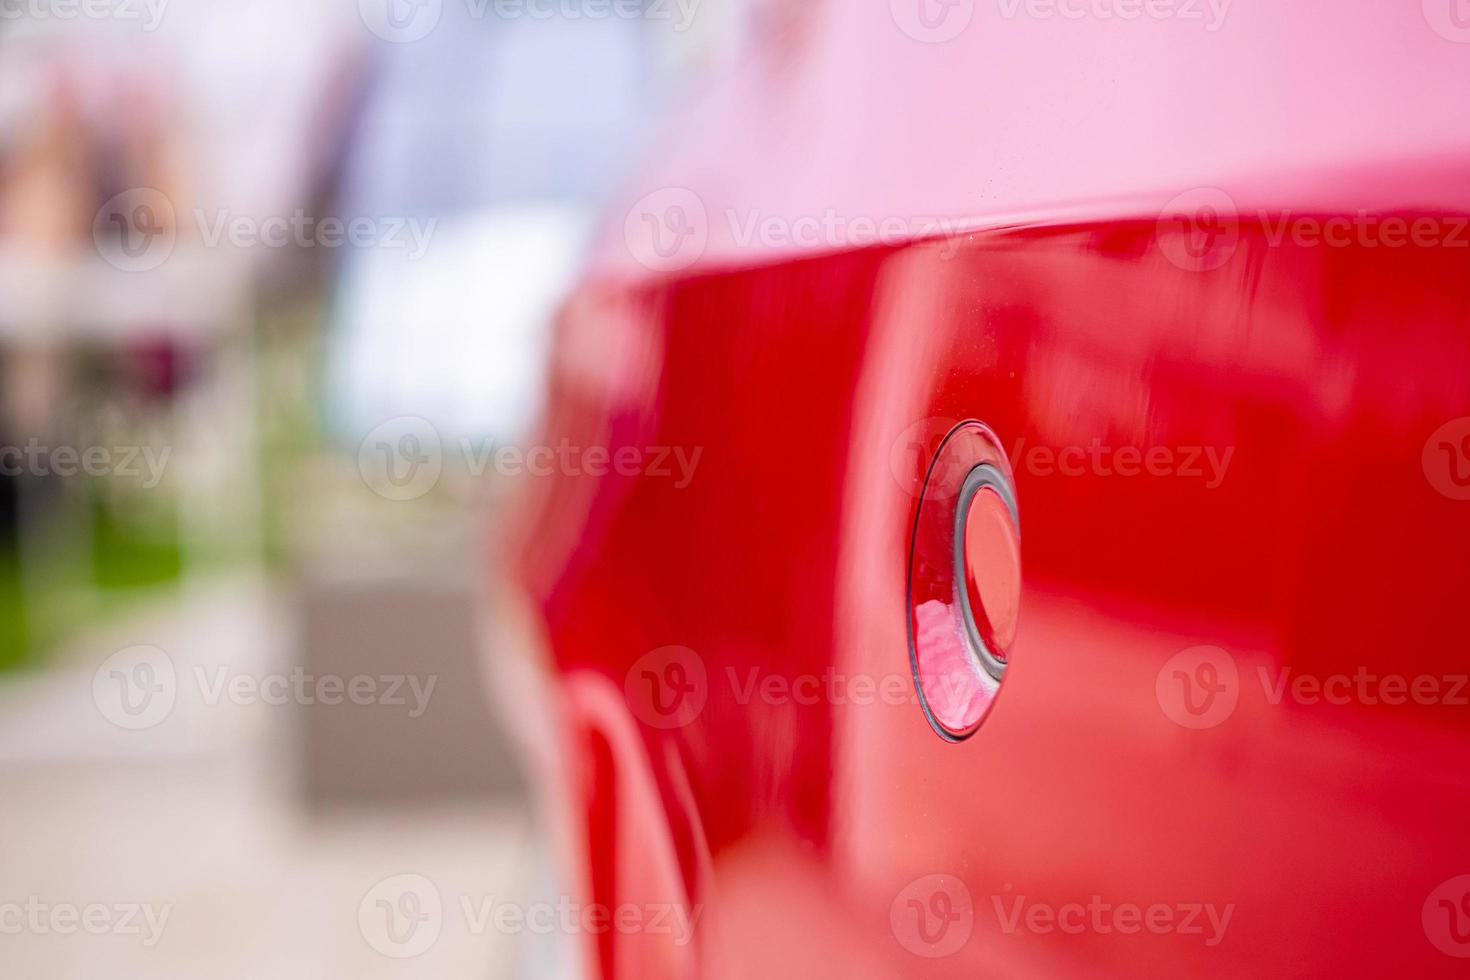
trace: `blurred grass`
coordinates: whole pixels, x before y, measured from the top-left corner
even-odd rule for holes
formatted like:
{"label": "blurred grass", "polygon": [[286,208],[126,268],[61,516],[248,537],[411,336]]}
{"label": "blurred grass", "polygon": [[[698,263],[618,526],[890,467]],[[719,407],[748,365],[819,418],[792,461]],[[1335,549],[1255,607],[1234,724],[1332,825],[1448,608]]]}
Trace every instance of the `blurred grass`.
{"label": "blurred grass", "polygon": [[[77,634],[181,587],[190,577],[234,570],[251,563],[278,572],[292,555],[291,529],[284,517],[311,488],[302,475],[306,462],[321,455],[329,440],[323,424],[321,400],[323,299],[316,290],[307,289],[258,308],[240,344],[223,354],[251,364],[253,395],[245,409],[253,418],[254,444],[231,447],[232,478],[255,483],[261,496],[258,523],[223,512],[212,513],[210,526],[182,531],[181,497],[200,491],[186,483],[140,492],[102,477],[11,481],[1,489],[21,499],[10,503],[22,515],[9,539],[0,541],[0,673],[39,667]],[[106,380],[89,378],[80,387],[106,391]]]}
{"label": "blurred grass", "polygon": [[[17,548],[9,546],[0,557],[0,672],[41,665],[49,654],[81,629],[123,612],[141,597],[179,584],[182,570],[182,555],[177,528],[166,534],[152,521],[145,523],[121,514],[100,493],[66,501],[26,533],[34,537],[23,572]],[[90,533],[77,535],[78,527]]]}

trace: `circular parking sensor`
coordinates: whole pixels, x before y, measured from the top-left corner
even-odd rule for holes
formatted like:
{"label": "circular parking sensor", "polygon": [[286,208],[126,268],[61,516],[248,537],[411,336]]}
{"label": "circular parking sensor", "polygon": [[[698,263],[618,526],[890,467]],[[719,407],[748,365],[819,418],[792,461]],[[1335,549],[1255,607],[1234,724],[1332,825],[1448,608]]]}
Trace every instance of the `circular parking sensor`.
{"label": "circular parking sensor", "polygon": [[908,590],[910,663],[925,716],[940,736],[955,742],[974,734],[992,707],[1007,668],[1015,638],[1021,591],[1019,518],[1010,467],[992,431],[978,421],[961,422],[945,438],[931,462],[917,509],[910,556]]}
{"label": "circular parking sensor", "polygon": [[970,471],[956,507],[954,554],[956,580],[964,585],[957,592],[963,620],[972,645],[987,670],[998,679],[1003,675],[1015,632],[1020,594],[1019,538],[1014,494],[1002,472],[990,464],[983,464]]}

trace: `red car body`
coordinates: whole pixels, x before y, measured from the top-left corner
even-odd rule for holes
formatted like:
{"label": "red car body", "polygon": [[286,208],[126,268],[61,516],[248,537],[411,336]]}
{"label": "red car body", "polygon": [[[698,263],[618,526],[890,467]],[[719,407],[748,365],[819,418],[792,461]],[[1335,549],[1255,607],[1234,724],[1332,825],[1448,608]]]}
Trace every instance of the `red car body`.
{"label": "red car body", "polygon": [[[529,483],[510,562],[536,651],[503,664],[502,679],[548,805],[570,898],[587,906],[684,909],[690,929],[588,927],[577,932],[585,969],[601,977],[1462,975],[1470,947],[1470,659],[1463,628],[1470,602],[1470,52],[1454,2],[1234,2],[1214,29],[1207,5],[930,5],[805,3],[763,21],[754,57],[690,101],[560,320],[544,441],[607,454]],[[1019,511],[1021,574],[1019,624],[992,710],[966,739],[943,738],[913,688],[910,577],[921,490],[946,436],[964,420],[983,422],[1004,454]]]}

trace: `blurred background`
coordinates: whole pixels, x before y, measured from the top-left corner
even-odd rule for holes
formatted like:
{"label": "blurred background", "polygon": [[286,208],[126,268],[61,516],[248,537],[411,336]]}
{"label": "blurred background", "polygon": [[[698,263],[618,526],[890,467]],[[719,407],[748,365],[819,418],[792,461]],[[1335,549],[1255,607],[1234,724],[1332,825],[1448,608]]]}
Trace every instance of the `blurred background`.
{"label": "blurred background", "polygon": [[[551,891],[537,822],[482,681],[484,652],[498,641],[487,546],[540,409],[548,329],[604,207],[679,94],[739,55],[751,15],[744,0],[0,0],[0,800],[0,962],[13,977],[567,976],[573,967],[557,944],[531,930],[488,925],[486,903],[527,903]],[[444,928],[409,959],[373,896],[385,880],[409,874],[435,882]]]}

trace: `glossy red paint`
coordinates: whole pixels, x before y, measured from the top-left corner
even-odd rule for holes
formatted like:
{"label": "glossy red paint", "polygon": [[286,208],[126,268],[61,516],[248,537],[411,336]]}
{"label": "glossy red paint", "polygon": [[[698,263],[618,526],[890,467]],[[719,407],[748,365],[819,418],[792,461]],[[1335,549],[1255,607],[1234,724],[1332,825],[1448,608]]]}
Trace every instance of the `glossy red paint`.
{"label": "glossy red paint", "polygon": [[[1041,23],[1017,26],[1023,44],[974,38],[933,46],[855,29],[829,16],[792,66],[793,105],[784,111],[817,129],[804,156],[782,138],[751,139],[773,82],[752,69],[710,97],[686,148],[672,153],[651,185],[691,188],[709,212],[767,200],[784,216],[835,203],[843,215],[965,213],[958,187],[1005,184],[960,233],[871,247],[742,252],[711,224],[708,248],[684,269],[642,275],[617,256],[620,220],[602,259],[562,316],[546,439],[638,452],[638,473],[565,474],[529,485],[512,566],[544,641],[543,659],[510,667],[577,901],[677,905],[699,912],[692,937],[608,931],[587,938],[586,964],[606,977],[1459,975],[1470,949],[1470,655],[1465,651],[1465,595],[1470,586],[1470,159],[1462,140],[1470,51],[1427,28],[1416,5],[1245,4],[1213,41],[1144,25],[1056,26],[1057,47],[1032,65]],[[907,453],[915,432],[934,448],[956,420],[980,419],[995,433],[1013,471],[1023,528],[1021,613],[1001,694],[980,730],[964,742],[946,742],[931,730],[912,687],[905,597],[920,486],[933,448]],[[979,130],[1019,142],[1040,173],[1009,170],[1011,143],[955,132],[957,112],[985,120]],[[1195,182],[1231,186],[1191,202],[1182,222],[1165,203]],[[650,463],[667,446],[698,460],[689,479]],[[917,137],[900,147],[872,135],[901,122]],[[1092,115],[1046,97],[1091,92]],[[763,153],[722,160],[731,136]]]}

